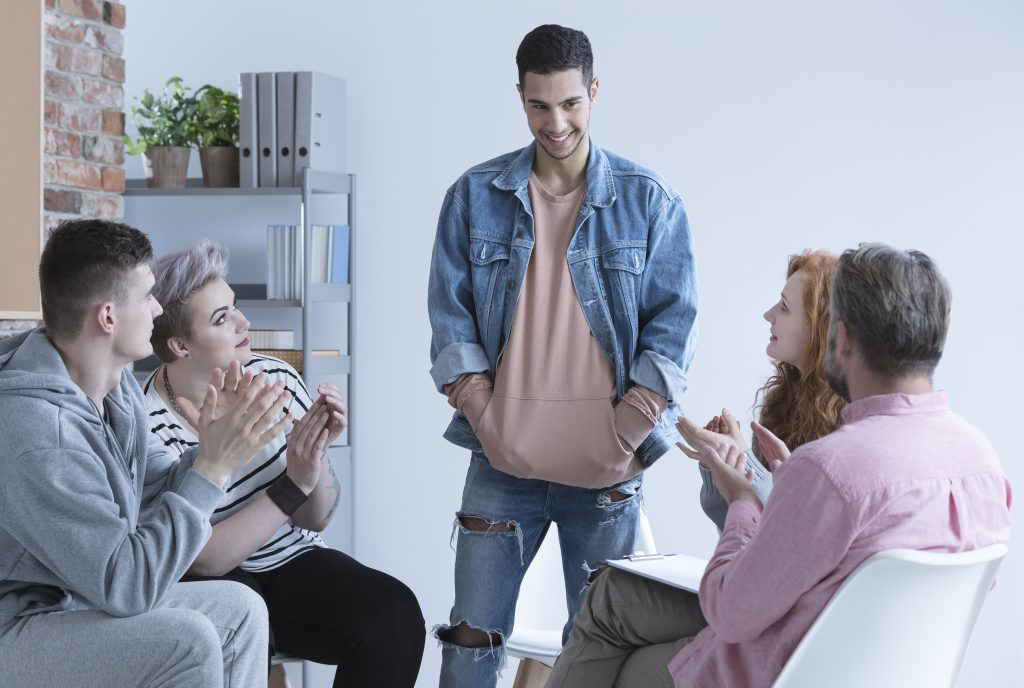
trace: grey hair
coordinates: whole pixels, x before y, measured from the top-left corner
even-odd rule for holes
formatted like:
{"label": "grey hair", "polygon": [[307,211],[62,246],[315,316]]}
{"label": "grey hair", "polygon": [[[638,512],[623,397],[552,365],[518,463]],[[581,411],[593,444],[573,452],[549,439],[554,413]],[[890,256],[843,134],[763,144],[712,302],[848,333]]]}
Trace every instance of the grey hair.
{"label": "grey hair", "polygon": [[167,342],[172,337],[190,338],[192,334],[190,319],[190,305],[196,293],[213,280],[227,278],[228,252],[223,246],[208,240],[203,240],[182,251],[162,256],[154,263],[153,270],[155,281],[153,295],[163,308],[163,313],[155,319],[151,340],[156,356],[165,363],[173,362],[177,357],[170,349]]}
{"label": "grey hair", "polygon": [[880,243],[863,243],[856,249],[849,249],[841,255],[832,290],[830,310],[833,327],[843,321],[859,347],[867,365],[873,372],[889,377],[905,377],[931,374],[941,358],[948,329],[952,296],[948,284],[930,257],[916,250],[903,251]]}

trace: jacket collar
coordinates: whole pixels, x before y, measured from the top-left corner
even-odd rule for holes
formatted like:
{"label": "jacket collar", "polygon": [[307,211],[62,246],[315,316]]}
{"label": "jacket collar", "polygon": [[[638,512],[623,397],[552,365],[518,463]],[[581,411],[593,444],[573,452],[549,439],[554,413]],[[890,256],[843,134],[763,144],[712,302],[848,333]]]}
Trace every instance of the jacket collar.
{"label": "jacket collar", "polygon": [[[615,187],[610,163],[606,154],[590,139],[590,149],[586,173],[586,194],[584,202],[589,205],[597,207],[609,207],[616,199]],[[506,168],[491,182],[495,187],[507,191],[514,191],[521,197],[525,195],[536,151],[536,140],[518,152]]]}

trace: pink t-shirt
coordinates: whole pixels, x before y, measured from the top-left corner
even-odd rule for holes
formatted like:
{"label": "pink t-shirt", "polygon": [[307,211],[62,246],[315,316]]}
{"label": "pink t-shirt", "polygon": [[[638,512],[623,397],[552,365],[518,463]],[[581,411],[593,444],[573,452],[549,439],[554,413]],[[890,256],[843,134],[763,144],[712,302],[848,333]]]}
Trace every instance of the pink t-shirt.
{"label": "pink t-shirt", "polygon": [[834,433],[798,448],[778,470],[773,490],[762,515],[745,500],[731,504],[722,536],[700,584],[700,604],[709,625],[668,664],[677,688],[766,688],[772,684],[795,648],[845,578],[865,559],[880,550],[900,548],[953,553],[1009,541],[1011,490],[993,448],[981,432],[951,412],[943,392],[916,395],[885,395],[868,397],[850,404],[843,410],[844,425]]}
{"label": "pink t-shirt", "polygon": [[535,226],[535,244],[521,289],[507,343],[496,374],[493,391],[486,375],[465,375],[447,389],[451,402],[467,416],[494,468],[521,478],[537,478],[579,487],[602,488],[629,479],[643,470],[633,450],[646,438],[668,401],[643,387],[633,387],[617,405],[614,371],[611,361],[592,334],[578,298],[565,256],[574,233],[585,189],[584,185],[562,196],[552,195],[530,174],[529,193]]}

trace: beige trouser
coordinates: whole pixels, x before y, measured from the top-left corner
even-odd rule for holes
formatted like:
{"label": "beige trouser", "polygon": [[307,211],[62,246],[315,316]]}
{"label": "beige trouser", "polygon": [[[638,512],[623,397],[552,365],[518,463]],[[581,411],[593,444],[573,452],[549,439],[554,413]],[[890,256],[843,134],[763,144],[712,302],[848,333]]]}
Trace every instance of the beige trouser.
{"label": "beige trouser", "polygon": [[616,569],[607,569],[592,585],[575,620],[571,633],[547,683],[548,688],[673,688],[674,684],[666,666],[680,649],[707,625],[695,594]]}

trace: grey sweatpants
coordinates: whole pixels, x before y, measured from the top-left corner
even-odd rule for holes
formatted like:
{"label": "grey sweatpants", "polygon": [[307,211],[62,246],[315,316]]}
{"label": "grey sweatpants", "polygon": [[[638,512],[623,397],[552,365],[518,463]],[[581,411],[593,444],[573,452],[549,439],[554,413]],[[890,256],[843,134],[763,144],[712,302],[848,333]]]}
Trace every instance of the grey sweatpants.
{"label": "grey sweatpants", "polygon": [[0,683],[9,688],[25,688],[65,686],[87,687],[132,686],[160,688],[246,688],[266,686],[267,676],[268,621],[265,603],[255,592],[240,584],[227,581],[176,583],[162,607],[136,616],[121,618],[92,610],[44,613],[18,619],[0,634]]}
{"label": "grey sweatpants", "polygon": [[707,626],[696,594],[615,569],[609,568],[597,577],[589,589],[582,607],[576,617],[568,640],[546,684],[546,688],[673,688],[674,684],[666,666],[687,642]]}

